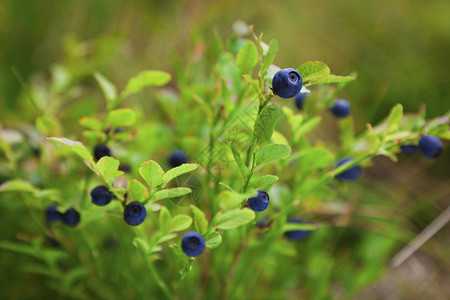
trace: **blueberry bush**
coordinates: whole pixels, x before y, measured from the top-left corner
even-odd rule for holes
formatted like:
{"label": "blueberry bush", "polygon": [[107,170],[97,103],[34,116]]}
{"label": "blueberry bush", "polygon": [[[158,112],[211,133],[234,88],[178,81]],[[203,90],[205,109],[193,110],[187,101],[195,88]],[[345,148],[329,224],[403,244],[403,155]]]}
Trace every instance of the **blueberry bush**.
{"label": "blueberry bush", "polygon": [[[199,50],[206,42],[193,38],[194,47],[188,49],[185,57],[172,55],[172,74],[158,70],[145,70],[133,76],[122,89],[108,79],[108,74],[94,73],[86,81],[78,81],[70,66],[61,63],[52,68],[50,77],[42,82],[22,82],[23,94],[35,122],[15,128],[2,124],[0,135],[0,161],[3,169],[0,190],[8,215],[21,220],[20,230],[15,239],[0,239],[0,248],[29,258],[16,264],[23,272],[37,274],[59,297],[79,299],[289,299],[302,297],[313,299],[350,298],[380,277],[395,246],[407,242],[411,235],[400,220],[385,220],[364,209],[365,193],[360,193],[360,199],[348,198],[349,190],[355,189],[375,156],[385,156],[395,162],[402,151],[420,149],[424,159],[437,159],[445,151],[441,140],[449,140],[449,112],[435,119],[426,119],[425,109],[406,113],[398,103],[381,123],[355,130],[349,104],[359,99],[337,100],[342,89],[357,77],[333,75],[325,62],[311,61],[281,68],[276,65],[277,40],[265,41],[254,29],[242,25],[226,42],[216,33],[203,52]],[[321,138],[317,132],[324,120],[335,123],[339,133],[335,141]],[[365,229],[366,233],[350,245],[342,227]]]}

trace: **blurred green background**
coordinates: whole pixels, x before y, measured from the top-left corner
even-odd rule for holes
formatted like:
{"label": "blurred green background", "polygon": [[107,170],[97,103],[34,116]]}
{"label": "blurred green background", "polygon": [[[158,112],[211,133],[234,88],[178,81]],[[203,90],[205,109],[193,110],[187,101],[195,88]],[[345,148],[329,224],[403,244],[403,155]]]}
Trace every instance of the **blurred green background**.
{"label": "blurred green background", "polygon": [[[175,1],[152,1],[146,0],[124,1],[100,0],[91,1],[83,0],[72,1],[2,0],[0,4],[0,124],[5,127],[18,125],[21,121],[35,122],[26,112],[29,106],[20,82],[38,81],[50,75],[56,64],[63,64],[71,69],[74,83],[95,83],[91,73],[98,71],[104,74],[121,89],[130,77],[145,69],[161,69],[172,73],[170,52],[174,50],[183,55],[193,33],[211,38],[215,29],[225,38],[230,34],[232,24],[238,19],[254,25],[256,32],[263,32],[266,42],[276,37],[280,43],[275,63],[281,67],[296,67],[307,60],[318,60],[326,62],[335,74],[346,75],[356,71],[358,80],[346,87],[341,96],[351,101],[356,131],[361,131],[367,123],[376,123],[386,116],[394,103],[402,103],[406,112],[416,112],[424,102],[429,118],[442,115],[450,109],[450,57],[450,5],[448,0],[440,0],[424,2],[406,0],[390,1],[365,0],[251,1],[234,0],[214,1],[185,0]],[[449,150],[445,152],[438,162],[434,162],[403,157],[399,164],[394,164],[384,158],[375,159],[375,165],[367,170],[368,174],[380,184],[366,183],[357,193],[378,199],[393,199],[402,204],[412,221],[409,225],[412,231],[420,232],[449,204],[450,192]],[[444,227],[426,248],[427,269],[438,278],[435,289],[437,294],[420,290],[419,295],[437,297],[448,290],[448,246],[449,229]],[[418,290],[416,278],[406,270],[405,290],[413,294]],[[384,296],[383,289],[389,291],[389,276],[403,277],[389,271],[385,285],[368,291]],[[9,237],[15,233],[12,229],[1,234]],[[10,278],[19,278],[21,274],[13,271]]]}
{"label": "blurred green background", "polygon": [[449,51],[450,47],[450,21],[448,17],[449,3],[444,0],[427,2],[401,0],[393,2],[372,0],[364,1],[329,1],[324,0],[304,1],[184,1],[115,1],[107,0],[85,1],[67,1],[47,0],[44,5],[41,1],[25,0],[5,0],[0,2],[0,57],[1,61],[0,78],[2,114],[18,108],[17,96],[21,86],[12,73],[12,67],[25,79],[39,71],[48,72],[50,66],[57,62],[69,63],[80,57],[93,63],[79,66],[81,79],[97,68],[119,83],[138,71],[147,68],[170,70],[169,50],[186,48],[192,30],[198,30],[208,37],[214,28],[223,34],[231,33],[231,23],[239,19],[254,25],[256,32],[264,32],[266,39],[278,38],[280,47],[276,62],[280,67],[297,66],[306,60],[320,60],[326,62],[335,73],[346,74],[354,71],[358,72],[358,82],[347,89],[348,97],[365,122],[377,121],[387,113],[394,103],[401,102],[405,107],[405,111],[416,111],[421,103],[426,103],[429,117],[441,115],[450,109],[450,80],[447,74],[450,67]]}

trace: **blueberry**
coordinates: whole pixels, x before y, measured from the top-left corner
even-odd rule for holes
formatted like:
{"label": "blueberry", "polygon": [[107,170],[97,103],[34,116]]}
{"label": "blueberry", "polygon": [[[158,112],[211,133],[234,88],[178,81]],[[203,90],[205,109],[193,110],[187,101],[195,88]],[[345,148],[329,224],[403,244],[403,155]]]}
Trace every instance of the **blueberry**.
{"label": "blueberry", "polygon": [[145,219],[147,214],[146,209],[142,203],[134,201],[125,206],[124,215],[124,219],[126,223],[132,226],[136,226],[141,224]]}
{"label": "blueberry", "polygon": [[98,160],[105,156],[111,156],[111,152],[109,148],[105,145],[98,145],[94,150],[94,155],[97,161]]}
{"label": "blueberry", "polygon": [[421,152],[425,157],[430,158],[436,158],[440,156],[443,152],[443,145],[442,141],[438,138],[434,136],[429,135],[425,135],[420,138],[419,144],[419,148]]}
{"label": "blueberry", "polygon": [[114,194],[113,193],[109,191],[108,187],[104,186],[98,186],[93,189],[92,189],[90,193],[92,202],[96,205],[101,206],[107,205],[114,198]]}
{"label": "blueberry", "polygon": [[120,165],[118,169],[119,171],[123,171],[125,173],[130,173],[131,171],[131,167],[128,165]]}
{"label": "blueberry", "polygon": [[310,94],[299,93],[295,98],[295,103],[296,107],[300,110],[302,110],[304,105],[304,102],[309,95]]}
{"label": "blueberry", "polygon": [[64,213],[62,217],[62,221],[66,224],[70,226],[75,226],[79,223],[81,218],[80,213],[73,208],[70,208]]}
{"label": "blueberry", "polygon": [[417,145],[402,145],[400,146],[402,153],[407,154],[411,154],[417,151],[418,147]]}
{"label": "blueberry", "polygon": [[[309,233],[309,231],[303,230],[295,230],[291,231],[286,231],[284,234],[286,237],[292,240],[300,240],[306,237]],[[293,218],[286,221],[289,223],[306,223],[297,218]]]}
{"label": "blueberry", "polygon": [[286,68],[279,71],[275,74],[272,80],[272,89],[275,94],[282,98],[290,98],[296,96],[300,91],[303,85],[303,81],[301,75],[294,69],[290,68]]}
{"label": "blueberry", "polygon": [[205,240],[202,235],[196,232],[189,232],[184,236],[182,240],[181,245],[183,252],[189,256],[197,256],[201,254],[204,251],[205,247]]}
{"label": "blueberry", "polygon": [[62,216],[57,210],[57,205],[51,205],[46,209],[46,213],[47,221],[51,223],[52,222],[54,222],[60,220]]}
{"label": "blueberry", "polygon": [[[344,181],[350,180],[354,180],[360,177],[362,170],[360,166],[356,165],[347,170],[340,173],[335,176],[338,179]],[[345,163],[353,161],[353,159],[351,158],[345,158],[338,161],[338,162],[335,166],[335,168],[339,167]]]}
{"label": "blueberry", "polygon": [[348,116],[350,113],[350,105],[348,101],[341,99],[340,99],[336,101],[330,109],[334,116],[338,118],[342,118]]}
{"label": "blueberry", "polygon": [[260,212],[266,210],[269,204],[270,200],[269,196],[265,191],[259,190],[258,191],[258,195],[255,197],[249,198],[247,202],[249,208],[256,212]]}
{"label": "blueberry", "polygon": [[176,151],[172,153],[169,158],[169,164],[172,168],[177,167],[183,164],[188,163],[188,159],[185,154],[181,151]]}

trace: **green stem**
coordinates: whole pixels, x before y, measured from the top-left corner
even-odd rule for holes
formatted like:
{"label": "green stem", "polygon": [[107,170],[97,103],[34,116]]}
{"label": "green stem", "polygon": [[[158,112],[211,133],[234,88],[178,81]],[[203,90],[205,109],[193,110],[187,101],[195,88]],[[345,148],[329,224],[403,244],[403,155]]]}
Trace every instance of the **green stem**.
{"label": "green stem", "polygon": [[266,107],[272,98],[274,96],[270,95],[269,95],[263,103],[259,106],[258,115],[260,114],[262,110]]}
{"label": "green stem", "polygon": [[[174,299],[173,295],[168,288],[167,284],[164,281],[159,275],[148,255],[141,247],[137,247],[141,253],[150,272],[157,284],[161,289],[165,295],[168,299]],[[142,228],[138,227],[135,232],[137,236],[143,239],[143,240],[147,240],[146,239],[145,233]]]}

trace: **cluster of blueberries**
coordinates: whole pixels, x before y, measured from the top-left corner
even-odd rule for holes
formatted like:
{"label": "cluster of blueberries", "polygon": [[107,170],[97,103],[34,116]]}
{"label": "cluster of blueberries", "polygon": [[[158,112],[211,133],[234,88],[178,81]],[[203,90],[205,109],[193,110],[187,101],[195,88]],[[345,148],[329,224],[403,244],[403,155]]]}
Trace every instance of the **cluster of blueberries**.
{"label": "cluster of blueberries", "polygon": [[[299,93],[303,85],[303,81],[301,76],[294,68],[288,68],[278,71],[274,76],[272,82],[272,89],[275,94],[283,98],[290,98],[295,97],[295,104],[299,110],[303,110],[304,103],[309,94]],[[437,158],[443,153],[443,142],[438,138],[431,135],[423,135],[420,140],[418,145],[402,145],[401,149],[403,153],[409,154],[413,153],[419,149],[424,156],[428,158]],[[342,118],[347,117],[350,113],[350,103],[343,99],[337,99],[330,108],[331,113],[337,118]],[[359,167],[355,167],[341,174],[336,178],[343,180],[353,180],[359,177],[361,171]],[[345,158],[337,163],[336,167],[344,163],[353,160],[350,158]]]}
{"label": "cluster of blueberries", "polygon": [[60,220],[65,224],[69,226],[76,226],[80,221],[81,217],[80,213],[73,208],[74,207],[70,208],[63,213],[60,213],[57,209],[57,205],[51,205],[46,209],[46,213],[47,221],[50,223],[52,223]]}
{"label": "cluster of blueberries", "polygon": [[[303,83],[302,77],[295,69],[289,68],[278,71],[274,76],[272,82],[272,89],[275,94],[283,98],[290,98],[295,97],[295,105],[301,110],[308,95],[300,93]],[[400,147],[403,153],[413,153],[419,148],[423,155],[429,158],[436,158],[442,154],[443,150],[443,143],[435,136],[426,135],[421,137],[418,145],[404,145]],[[146,207],[140,202],[135,201],[125,205],[123,217],[126,223],[132,226],[137,226],[144,222],[147,215]],[[189,232],[183,238],[181,244],[182,250],[189,256],[198,256],[205,250],[205,240],[203,236],[196,232]],[[80,214],[73,208],[68,209],[64,214],[59,213],[55,204],[46,209],[47,220],[50,222],[61,220],[67,225],[74,226],[78,224],[80,220]],[[94,188],[90,193],[92,203],[99,206],[104,206],[111,202],[115,197],[108,187],[102,185]],[[256,212],[262,212],[268,208],[270,200],[268,193],[262,190],[258,190],[256,196],[247,199],[246,206]],[[348,101],[341,99],[335,101],[330,110],[333,115],[338,118],[344,118],[350,114],[350,105]],[[355,180],[361,176],[362,169],[358,164],[336,175],[337,179],[342,181]],[[188,163],[188,157],[181,151],[175,151],[170,156],[168,162],[172,168]],[[309,231],[300,230],[286,231],[285,236],[293,240],[299,240],[304,238],[308,235]],[[94,150],[94,155],[97,160],[104,156],[111,156],[111,150],[105,145],[99,145]],[[335,168],[352,161],[352,158],[343,158],[336,163]],[[306,223],[297,218],[288,219],[288,223]]]}
{"label": "cluster of blueberries", "polygon": [[[296,106],[299,110],[303,109],[305,101],[309,94],[300,93],[303,85],[303,80],[300,74],[294,68],[287,68],[279,71],[274,75],[272,82],[272,90],[274,94],[282,98],[290,98],[295,97],[294,100]],[[424,156],[428,158],[437,158],[443,153],[443,143],[439,138],[429,135],[423,135],[420,140],[418,145],[401,145],[401,152],[408,154],[413,153],[419,149]],[[331,113],[337,118],[342,118],[347,117],[350,113],[350,103],[343,99],[337,99],[330,108]],[[258,197],[248,199],[248,206],[255,211],[261,211],[267,208],[269,196],[263,191],[258,191]],[[358,164],[334,176],[339,180],[344,181],[355,180],[361,176],[362,169]],[[286,236],[291,238],[295,237],[304,238],[308,233],[308,231],[295,231],[291,232],[286,232]],[[352,162],[353,158],[346,157],[340,160],[336,163],[335,168],[347,163]],[[292,219],[287,222],[302,222],[298,219]]]}
{"label": "cluster of blueberries", "polygon": [[[147,212],[145,206],[139,202],[135,201],[125,205],[123,216],[125,222],[131,226],[138,226],[146,220]],[[51,205],[46,210],[47,222],[54,222],[61,219],[66,225],[75,226],[80,222],[81,217],[80,213],[73,208],[68,209],[64,214],[57,211],[57,205]],[[182,248],[185,253],[190,256],[198,256],[204,251],[205,245],[205,240],[199,233],[191,232],[185,235],[182,241]],[[90,193],[92,203],[99,206],[104,206],[110,203],[116,197],[109,189],[107,186],[101,185],[92,189]],[[169,156],[168,163],[173,168],[189,162],[187,156],[181,151],[175,151]],[[97,145],[94,150],[94,156],[97,161],[104,156],[111,156],[111,150],[105,145]]]}
{"label": "cluster of blueberries", "polygon": [[[308,96],[308,94],[300,93],[303,85],[303,80],[300,74],[295,69],[291,68],[286,68],[277,72],[274,76],[272,80],[272,89],[275,95],[285,99],[295,97],[295,104],[298,109],[302,110],[306,99]],[[348,101],[342,99],[338,99],[333,105],[330,109],[334,116],[338,118],[342,118],[348,116],[350,113],[350,105]]]}

